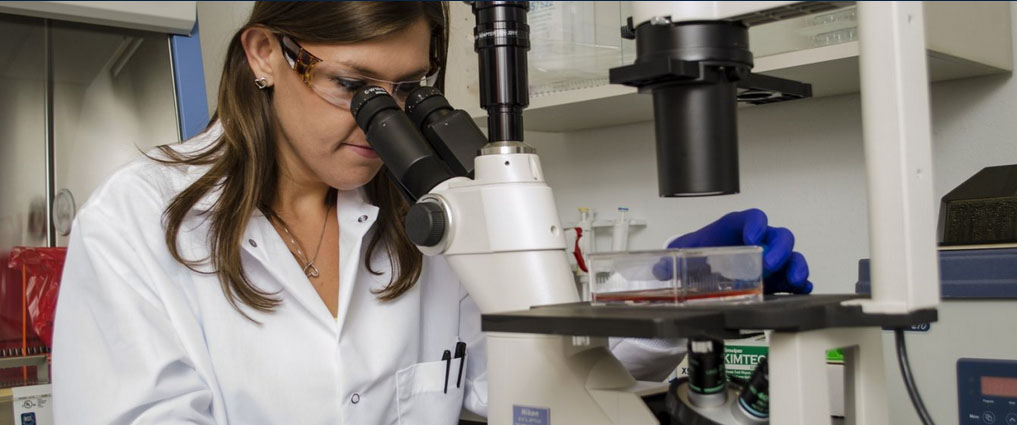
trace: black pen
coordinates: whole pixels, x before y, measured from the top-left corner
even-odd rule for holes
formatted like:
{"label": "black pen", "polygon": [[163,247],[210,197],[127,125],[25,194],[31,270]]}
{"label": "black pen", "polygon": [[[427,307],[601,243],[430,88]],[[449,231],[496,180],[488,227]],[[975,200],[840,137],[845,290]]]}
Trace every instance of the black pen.
{"label": "black pen", "polygon": [[466,342],[460,341],[456,344],[454,357],[459,359],[459,368],[457,382],[456,388],[460,387],[463,374],[464,361],[464,357],[466,353]]}
{"label": "black pen", "polygon": [[447,394],[449,375],[450,371],[451,357],[451,352],[448,350],[444,350],[442,357],[442,361],[446,361],[446,371],[445,378],[444,393]]}

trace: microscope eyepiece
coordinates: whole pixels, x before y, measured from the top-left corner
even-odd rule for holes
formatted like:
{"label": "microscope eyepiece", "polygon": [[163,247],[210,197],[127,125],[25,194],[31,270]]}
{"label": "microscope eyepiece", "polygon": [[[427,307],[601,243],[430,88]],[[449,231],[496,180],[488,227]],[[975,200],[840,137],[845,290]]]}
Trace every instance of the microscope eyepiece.
{"label": "microscope eyepiece", "polygon": [[377,86],[367,86],[356,93],[352,99],[350,105],[350,110],[354,117],[359,127],[366,130],[369,126],[372,119],[380,112],[390,109],[399,110],[399,106],[386,90]]}
{"label": "microscope eyepiece", "polygon": [[410,200],[415,201],[443,181],[451,178],[453,174],[403,112],[392,97],[382,88],[375,86],[368,86],[358,91],[352,99],[350,110],[360,128],[365,132],[368,141]]}
{"label": "microscope eyepiece", "polygon": [[466,111],[454,109],[438,89],[431,87],[420,87],[410,92],[406,101],[405,111],[415,128],[420,131],[447,166],[458,176],[472,176],[474,168],[474,159],[487,142],[487,138]]}
{"label": "microscope eyepiece", "polygon": [[410,93],[407,97],[405,105],[405,110],[411,121],[420,131],[424,131],[426,126],[446,115],[454,110],[447,100],[439,90],[433,87],[425,86],[421,86]]}

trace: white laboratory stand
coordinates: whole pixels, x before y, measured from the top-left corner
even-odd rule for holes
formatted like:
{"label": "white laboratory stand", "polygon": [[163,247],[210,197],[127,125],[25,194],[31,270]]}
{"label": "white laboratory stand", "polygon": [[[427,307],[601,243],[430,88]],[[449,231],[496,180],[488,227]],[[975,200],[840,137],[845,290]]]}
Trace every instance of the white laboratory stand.
{"label": "white laboratory stand", "polygon": [[[859,302],[866,313],[904,314],[922,309],[934,308],[939,302],[939,272],[936,254],[927,71],[923,6],[921,2],[858,2],[864,139],[868,188],[869,232],[873,268],[872,299]],[[889,422],[879,327],[866,328],[828,329],[794,333],[774,333],[770,350],[771,376],[771,421],[783,425],[801,425],[825,422],[830,416],[827,385],[810,385],[810,377],[824,376],[823,353],[830,348],[844,348],[849,357],[845,364],[848,402],[844,409],[859,424],[883,424]],[[732,4],[719,2],[688,5],[682,2],[680,8],[694,7],[691,15],[700,19],[721,18],[755,12],[743,8],[762,7],[770,2]],[[649,3],[635,6],[636,22],[668,15]]]}
{"label": "white laboratory stand", "polygon": [[935,204],[933,197],[930,114],[925,46],[923,6],[920,2],[859,2],[858,7],[860,23],[863,136],[865,146],[868,198],[870,251],[872,258],[872,300],[862,304],[866,311],[876,313],[899,313],[937,306],[940,300],[938,258],[936,249]]}

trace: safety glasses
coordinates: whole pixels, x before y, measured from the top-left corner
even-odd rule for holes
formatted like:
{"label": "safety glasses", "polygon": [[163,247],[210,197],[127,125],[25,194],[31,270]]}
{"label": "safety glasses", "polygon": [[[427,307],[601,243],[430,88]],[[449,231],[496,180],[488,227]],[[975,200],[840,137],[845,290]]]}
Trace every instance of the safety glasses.
{"label": "safety glasses", "polygon": [[284,55],[290,65],[302,78],[305,84],[324,100],[338,107],[348,109],[352,98],[359,89],[370,85],[374,85],[386,88],[402,107],[406,98],[413,89],[423,86],[433,86],[437,79],[439,67],[435,66],[422,79],[403,81],[390,81],[367,77],[359,74],[341,65],[323,60],[310,53],[296,42],[287,36],[281,34],[279,37]]}

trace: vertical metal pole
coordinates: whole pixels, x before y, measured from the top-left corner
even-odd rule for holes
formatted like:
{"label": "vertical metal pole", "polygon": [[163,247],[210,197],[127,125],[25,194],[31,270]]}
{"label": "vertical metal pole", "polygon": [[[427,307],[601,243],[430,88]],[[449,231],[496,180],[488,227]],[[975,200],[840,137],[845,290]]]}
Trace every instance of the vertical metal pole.
{"label": "vertical metal pole", "polygon": [[927,68],[922,2],[858,2],[863,130],[867,177],[869,235],[872,272],[872,300],[861,303],[867,313],[902,313],[936,306],[939,301],[939,277],[935,227],[936,208],[933,197],[932,161]]}
{"label": "vertical metal pole", "polygon": [[51,22],[48,18],[43,21],[45,87],[44,92],[45,154],[45,180],[46,232],[47,246],[56,247],[56,230],[53,222],[54,210],[54,200],[56,193],[54,122],[54,99],[53,42]]}
{"label": "vertical metal pole", "polygon": [[176,59],[174,55],[173,42],[174,36],[170,35],[166,37],[167,43],[167,50],[170,60],[170,75],[173,87],[173,100],[176,123],[176,127],[178,134],[178,140],[181,141],[186,140],[182,123],[182,117],[180,100],[178,94],[180,82],[177,80],[176,65]]}
{"label": "vertical metal pole", "polygon": [[171,62],[171,73],[174,85],[174,104],[176,105],[178,129],[181,140],[186,140],[202,132],[208,124],[209,116],[200,43],[200,30],[197,22],[190,36],[170,35],[168,40]]}

